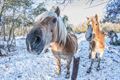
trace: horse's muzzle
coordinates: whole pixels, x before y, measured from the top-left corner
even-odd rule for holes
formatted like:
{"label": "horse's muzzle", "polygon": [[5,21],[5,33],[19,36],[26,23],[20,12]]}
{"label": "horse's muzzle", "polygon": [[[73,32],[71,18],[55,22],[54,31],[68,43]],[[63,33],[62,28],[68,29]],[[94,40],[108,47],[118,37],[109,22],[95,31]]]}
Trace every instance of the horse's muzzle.
{"label": "horse's muzzle", "polygon": [[27,35],[26,41],[27,51],[31,53],[40,54],[43,50],[45,45],[45,41],[43,41],[41,37],[35,37],[35,36],[31,38],[31,35],[30,37],[28,36]]}

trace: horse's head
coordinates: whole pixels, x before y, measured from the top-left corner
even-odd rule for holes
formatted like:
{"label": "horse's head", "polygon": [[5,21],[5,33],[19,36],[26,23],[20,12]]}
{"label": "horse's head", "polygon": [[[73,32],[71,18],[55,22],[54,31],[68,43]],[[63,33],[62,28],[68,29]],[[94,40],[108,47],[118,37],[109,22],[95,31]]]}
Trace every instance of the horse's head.
{"label": "horse's head", "polygon": [[99,25],[98,16],[97,14],[94,16],[87,17],[87,25],[91,24],[93,26],[98,26]]}
{"label": "horse's head", "polygon": [[41,51],[43,48],[39,46],[44,46],[45,42],[42,40],[43,34],[42,29],[41,31],[40,27],[35,27],[31,29],[31,30],[27,35],[26,40],[27,50],[30,52],[35,52],[33,51],[37,52],[41,52]]}
{"label": "horse's head", "polygon": [[98,31],[99,30],[99,26],[98,15],[96,14],[95,16],[87,17],[87,24],[88,26],[91,25],[93,29],[93,31]]}
{"label": "horse's head", "polygon": [[[46,47],[47,45],[48,47],[51,42],[55,42],[64,38],[65,37],[65,34],[64,33],[62,30],[63,28],[61,24],[63,24],[63,22],[61,18],[60,17],[60,11],[59,7],[54,7],[49,11],[47,11],[40,15],[36,17],[34,26],[32,30],[31,30],[27,36],[26,40],[27,48],[28,51],[34,51],[38,53],[41,53]],[[61,36],[61,34],[64,35],[64,36],[60,37],[62,38],[58,37]]]}

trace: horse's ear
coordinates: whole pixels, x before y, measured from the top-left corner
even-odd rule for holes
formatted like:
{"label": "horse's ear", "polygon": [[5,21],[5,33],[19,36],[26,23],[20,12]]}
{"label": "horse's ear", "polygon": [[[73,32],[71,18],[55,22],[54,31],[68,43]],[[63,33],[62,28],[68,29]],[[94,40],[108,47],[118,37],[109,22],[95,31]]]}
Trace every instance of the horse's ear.
{"label": "horse's ear", "polygon": [[95,17],[98,22],[98,15],[96,13]]}
{"label": "horse's ear", "polygon": [[89,17],[86,17],[87,20],[89,20]]}
{"label": "horse's ear", "polygon": [[60,14],[60,9],[57,5],[55,12],[57,15],[58,17]]}

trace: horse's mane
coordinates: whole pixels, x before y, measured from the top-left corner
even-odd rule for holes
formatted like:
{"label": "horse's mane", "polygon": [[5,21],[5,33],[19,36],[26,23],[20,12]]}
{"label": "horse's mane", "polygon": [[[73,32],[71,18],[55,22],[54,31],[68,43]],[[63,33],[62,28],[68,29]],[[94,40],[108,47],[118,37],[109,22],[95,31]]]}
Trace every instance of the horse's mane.
{"label": "horse's mane", "polygon": [[57,25],[58,29],[58,42],[64,44],[65,46],[67,35],[67,31],[64,23],[61,17],[59,15],[58,20],[58,27]]}
{"label": "horse's mane", "polygon": [[39,22],[39,23],[43,21],[45,18],[54,16],[57,17],[57,16],[54,12],[50,11],[46,11],[36,17],[34,22]]}

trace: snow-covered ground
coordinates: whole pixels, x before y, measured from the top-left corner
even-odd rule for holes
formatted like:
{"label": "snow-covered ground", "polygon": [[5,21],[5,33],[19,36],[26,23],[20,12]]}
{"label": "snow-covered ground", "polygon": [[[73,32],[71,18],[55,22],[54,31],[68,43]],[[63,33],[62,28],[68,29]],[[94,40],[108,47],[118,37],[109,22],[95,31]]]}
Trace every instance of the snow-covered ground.
{"label": "snow-covered ground", "polygon": [[[54,57],[51,52],[50,50],[49,52],[39,55],[35,55],[28,53],[26,49],[25,39],[24,37],[20,37],[16,39],[17,43],[16,44],[16,51],[12,52],[10,52],[8,56],[2,57],[0,57],[0,80],[65,80],[65,62],[66,61],[62,60],[62,72],[59,76],[55,74],[55,62]],[[76,36],[80,37],[79,38],[79,49],[77,55],[78,56],[80,56],[80,62],[78,74],[77,80],[120,80],[120,46],[119,46],[105,45],[107,46],[105,52],[104,56],[101,62],[101,69],[100,71],[96,71],[97,62],[95,62],[91,73],[89,74],[86,73],[87,70],[90,65],[90,60],[88,57],[88,43],[85,39],[84,36],[86,35],[82,34],[80,34]],[[106,37],[106,42],[107,44],[109,40]],[[72,64],[71,66],[71,73],[72,71]],[[109,46],[109,48],[107,47]],[[70,80],[69,78],[68,80]]]}

